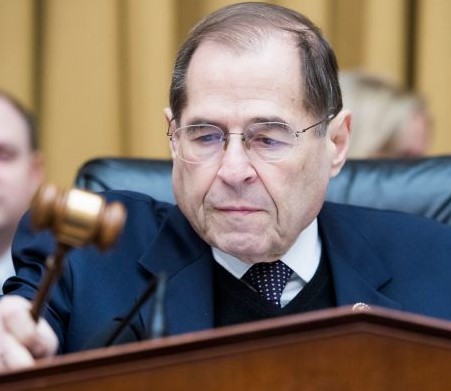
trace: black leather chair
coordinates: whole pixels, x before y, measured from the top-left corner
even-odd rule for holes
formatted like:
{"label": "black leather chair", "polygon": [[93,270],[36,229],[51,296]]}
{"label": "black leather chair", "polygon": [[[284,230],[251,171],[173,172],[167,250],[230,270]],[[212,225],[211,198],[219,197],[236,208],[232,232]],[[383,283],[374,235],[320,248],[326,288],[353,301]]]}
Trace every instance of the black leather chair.
{"label": "black leather chair", "polygon": [[166,160],[131,158],[118,158],[102,157],[87,161],[78,171],[75,181],[76,187],[97,192],[114,189],[117,190],[131,190],[147,194],[158,200],[175,203],[172,187],[171,177],[172,169],[172,160]]}
{"label": "black leather chair", "polygon": [[[330,201],[376,208],[394,210],[421,215],[451,225],[451,156],[443,156],[409,160],[349,160],[338,177],[331,180],[327,197]],[[148,194],[157,199],[174,203],[171,180],[172,163],[168,160],[160,160],[129,158],[112,158],[107,157],[89,160],[78,171],[75,182],[77,187],[95,191],[114,189],[132,190]]]}

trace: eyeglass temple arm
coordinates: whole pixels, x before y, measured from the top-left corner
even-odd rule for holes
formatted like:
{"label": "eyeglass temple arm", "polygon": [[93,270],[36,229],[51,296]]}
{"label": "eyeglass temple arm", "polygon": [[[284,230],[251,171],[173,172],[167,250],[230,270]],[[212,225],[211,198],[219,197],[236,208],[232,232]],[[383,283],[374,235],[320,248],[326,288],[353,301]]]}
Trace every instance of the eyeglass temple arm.
{"label": "eyeglass temple arm", "polygon": [[331,113],[327,115],[326,118],[325,118],[318,122],[313,124],[308,127],[296,132],[297,136],[300,133],[304,133],[308,130],[317,126],[327,121],[329,121],[333,119],[336,115],[337,114]]}

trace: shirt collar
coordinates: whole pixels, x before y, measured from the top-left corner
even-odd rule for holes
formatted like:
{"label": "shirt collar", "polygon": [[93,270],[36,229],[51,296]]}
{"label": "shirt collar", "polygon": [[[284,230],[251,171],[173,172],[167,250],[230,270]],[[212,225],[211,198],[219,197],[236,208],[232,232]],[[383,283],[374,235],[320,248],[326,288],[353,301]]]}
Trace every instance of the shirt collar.
{"label": "shirt collar", "polygon": [[[318,226],[317,219],[314,219],[312,223],[300,233],[296,240],[287,253],[283,255],[280,259],[296,273],[301,278],[307,283],[311,280],[318,267],[321,255],[321,241],[318,232]],[[214,260],[223,267],[236,278],[240,279],[252,265],[241,260],[214,247],[212,249]]]}
{"label": "shirt collar", "polygon": [[10,248],[2,254],[0,254],[0,293],[2,293],[2,288],[3,284],[6,280],[8,278],[13,275],[15,275],[15,272],[12,260],[11,254],[11,250]]}

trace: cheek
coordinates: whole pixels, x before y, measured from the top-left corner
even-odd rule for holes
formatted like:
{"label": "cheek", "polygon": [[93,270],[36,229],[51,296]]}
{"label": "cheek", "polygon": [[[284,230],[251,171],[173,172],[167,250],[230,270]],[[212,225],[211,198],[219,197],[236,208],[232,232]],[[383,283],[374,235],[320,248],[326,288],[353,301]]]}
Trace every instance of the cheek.
{"label": "cheek", "polygon": [[1,204],[9,208],[11,213],[17,213],[21,214],[28,206],[34,193],[35,189],[34,181],[30,172],[27,168],[19,165],[0,166],[0,192]]}
{"label": "cheek", "polygon": [[282,166],[277,177],[279,179],[268,182],[269,191],[272,196],[277,206],[279,219],[281,224],[295,228],[302,229],[306,227],[316,215],[321,207],[325,197],[329,175],[327,168],[323,161],[313,154],[310,154],[295,165]]}
{"label": "cheek", "polygon": [[191,165],[178,162],[174,162],[173,176],[173,186],[175,198],[178,204],[185,213],[185,214],[192,215],[193,211],[198,211],[202,207],[205,196],[209,190],[215,177],[215,171],[212,169],[205,166]]}
{"label": "cheek", "polygon": [[0,178],[2,181],[2,187],[13,189],[26,189],[28,185],[31,176],[27,167],[24,165],[16,163],[16,164],[0,164]]}

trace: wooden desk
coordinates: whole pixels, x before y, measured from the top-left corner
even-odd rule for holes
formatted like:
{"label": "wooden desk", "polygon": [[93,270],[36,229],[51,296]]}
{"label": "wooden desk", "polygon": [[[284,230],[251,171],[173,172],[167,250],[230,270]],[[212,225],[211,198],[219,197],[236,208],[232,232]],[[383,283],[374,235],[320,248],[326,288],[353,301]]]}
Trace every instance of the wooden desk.
{"label": "wooden desk", "polygon": [[110,391],[121,390],[216,390],[329,390],[451,390],[451,322],[375,308],[368,312],[354,312],[349,308],[339,308],[305,314],[150,341],[95,350],[42,360],[32,369],[6,373],[0,376],[0,390],[106,390]]}

